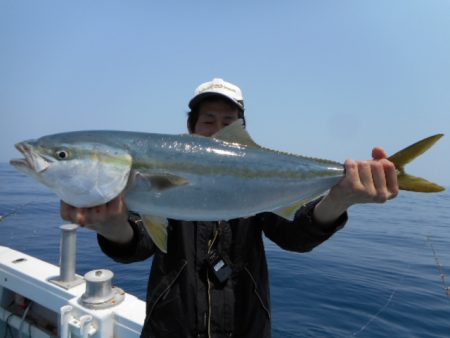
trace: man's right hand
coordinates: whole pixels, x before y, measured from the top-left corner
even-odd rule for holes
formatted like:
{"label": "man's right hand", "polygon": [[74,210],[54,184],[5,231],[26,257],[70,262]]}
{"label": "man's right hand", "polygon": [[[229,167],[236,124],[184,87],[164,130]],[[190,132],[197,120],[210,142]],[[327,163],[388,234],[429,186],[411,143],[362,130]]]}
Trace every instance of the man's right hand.
{"label": "man's right hand", "polygon": [[133,231],[128,222],[128,210],[122,196],[120,196],[105,204],[88,208],[77,208],[61,201],[60,211],[61,217],[65,220],[78,224],[83,227],[93,230],[109,240],[118,243],[124,244],[130,242],[133,237]]}

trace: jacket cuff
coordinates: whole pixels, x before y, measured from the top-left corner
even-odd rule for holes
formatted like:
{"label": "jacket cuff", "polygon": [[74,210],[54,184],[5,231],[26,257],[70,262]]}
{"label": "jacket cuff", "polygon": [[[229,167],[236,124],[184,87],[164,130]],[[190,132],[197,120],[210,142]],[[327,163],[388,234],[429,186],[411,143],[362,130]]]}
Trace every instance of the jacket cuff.
{"label": "jacket cuff", "polygon": [[335,221],[325,224],[317,221],[314,216],[314,208],[323,197],[315,200],[308,203],[298,210],[296,218],[302,218],[306,220],[309,225],[309,232],[314,235],[320,236],[324,236],[331,235],[339,230],[343,228],[348,220],[348,214],[349,213],[345,212],[338,217]]}
{"label": "jacket cuff", "polygon": [[[140,231],[139,227],[138,222],[142,222],[138,216],[132,213],[129,214],[128,222],[132,228],[133,232],[133,236],[131,241],[127,243],[123,244],[108,240],[108,239],[101,235],[97,233],[97,240],[100,247],[103,252],[107,255],[112,258],[119,258],[124,256],[128,256],[133,254],[137,245],[138,235]],[[117,254],[120,253],[120,256]]]}

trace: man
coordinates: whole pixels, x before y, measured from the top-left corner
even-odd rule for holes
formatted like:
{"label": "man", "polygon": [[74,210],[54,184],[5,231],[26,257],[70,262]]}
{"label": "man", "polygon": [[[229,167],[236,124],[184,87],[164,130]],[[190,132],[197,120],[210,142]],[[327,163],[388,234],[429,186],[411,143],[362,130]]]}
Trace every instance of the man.
{"label": "man", "polygon": [[[377,160],[365,161],[345,161],[346,175],[326,196],[307,204],[296,213],[295,219],[291,222],[271,213],[263,213],[244,219],[236,219],[225,222],[188,222],[181,220],[169,220],[168,233],[168,247],[173,249],[164,254],[155,246],[147,235],[138,216],[128,211],[121,196],[108,204],[92,208],[77,209],[61,202],[61,215],[65,219],[97,231],[99,245],[107,255],[120,262],[128,263],[154,256],[148,287],[146,318],[141,337],[271,337],[271,320],[268,275],[262,233],[284,249],[301,252],[308,251],[326,240],[345,224],[347,217],[346,210],[355,203],[383,202],[399,194],[395,168],[381,148],[375,148],[372,156]],[[189,104],[188,129],[190,133],[210,137],[221,129],[239,118],[245,119],[242,92],[238,87],[221,79],[214,79],[199,86]]]}

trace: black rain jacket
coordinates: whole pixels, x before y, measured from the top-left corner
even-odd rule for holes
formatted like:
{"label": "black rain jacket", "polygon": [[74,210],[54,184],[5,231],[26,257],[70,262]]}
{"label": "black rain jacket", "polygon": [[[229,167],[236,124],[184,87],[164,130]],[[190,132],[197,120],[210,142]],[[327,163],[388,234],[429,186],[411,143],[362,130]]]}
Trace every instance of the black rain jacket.
{"label": "black rain jacket", "polygon": [[[116,261],[127,263],[143,260],[154,256],[148,284],[146,304],[146,317],[141,337],[173,338],[178,337],[231,337],[262,338],[271,337],[271,311],[268,272],[262,234],[284,249],[291,251],[306,252],[323,242],[344,225],[347,220],[347,214],[343,214],[335,223],[328,226],[325,231],[313,220],[312,213],[318,199],[301,208],[292,223],[272,213],[264,213],[244,219],[236,219],[225,222],[191,222],[170,220],[168,228],[168,249],[166,254],[159,251],[150,239],[139,220],[131,222],[135,235],[132,243],[125,245],[118,245],[98,235],[99,245],[104,252]],[[215,270],[228,265],[230,273],[227,279],[221,283],[215,276]]]}

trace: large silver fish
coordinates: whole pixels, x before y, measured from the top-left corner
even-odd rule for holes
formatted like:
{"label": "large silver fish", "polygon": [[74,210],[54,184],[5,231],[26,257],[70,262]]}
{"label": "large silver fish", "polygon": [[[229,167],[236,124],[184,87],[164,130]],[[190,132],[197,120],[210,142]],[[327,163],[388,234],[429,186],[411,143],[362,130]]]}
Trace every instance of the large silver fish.
{"label": "large silver fish", "polygon": [[[344,165],[331,161],[304,157],[271,150],[258,146],[251,138],[242,126],[242,121],[238,120],[210,138],[194,135],[173,135],[112,131],[85,131],[57,134],[19,143],[15,147],[25,155],[24,159],[11,161],[12,165],[49,187],[65,202],[76,207],[90,207],[106,203],[123,193],[129,209],[141,214],[144,218],[149,234],[162,251],[166,251],[166,233],[164,225],[160,220],[171,219],[206,221],[223,220],[251,216],[261,212],[274,212],[288,219],[293,219],[295,212],[302,204],[323,194],[340,180],[344,173]],[[399,184],[401,189],[432,192],[443,191],[442,187],[419,178],[407,175],[404,171],[404,165],[433,145],[443,135],[439,134],[423,140],[391,157],[399,173]]]}

